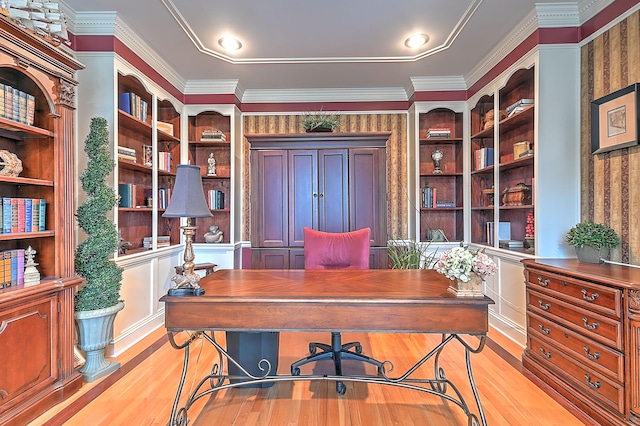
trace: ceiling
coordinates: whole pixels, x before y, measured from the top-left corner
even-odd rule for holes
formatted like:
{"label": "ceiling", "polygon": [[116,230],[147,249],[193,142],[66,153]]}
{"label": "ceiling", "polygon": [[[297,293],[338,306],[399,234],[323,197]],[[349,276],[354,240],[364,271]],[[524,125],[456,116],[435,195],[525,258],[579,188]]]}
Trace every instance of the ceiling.
{"label": "ceiling", "polygon": [[[583,2],[593,9],[593,3],[600,4],[600,9],[613,0],[583,0],[576,2],[549,0],[536,8],[536,0],[326,0],[319,2],[292,0],[236,0],[229,2],[201,0],[62,0],[62,4],[68,12],[70,31],[81,35],[84,30],[74,27],[74,22],[99,20],[99,12],[117,12],[117,19],[164,61],[185,84],[200,81],[237,79],[243,90],[324,89],[364,89],[407,88],[414,79],[456,77],[468,86],[475,71],[491,58],[493,52],[525,27],[540,24],[540,12],[545,11],[563,26],[572,21],[575,27],[586,20]],[[243,48],[236,53],[225,52],[216,42],[223,34],[230,34],[241,40]],[[404,40],[412,33],[426,33],[431,40],[421,49],[411,50],[404,46]]]}

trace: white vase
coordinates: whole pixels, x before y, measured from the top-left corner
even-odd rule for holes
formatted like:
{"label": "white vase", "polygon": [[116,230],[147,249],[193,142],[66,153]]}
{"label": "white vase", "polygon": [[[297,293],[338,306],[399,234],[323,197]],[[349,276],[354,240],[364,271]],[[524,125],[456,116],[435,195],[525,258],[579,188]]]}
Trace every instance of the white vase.
{"label": "white vase", "polygon": [[477,274],[472,272],[470,275],[470,280],[466,282],[457,279],[449,286],[449,290],[453,293],[458,297],[484,297],[483,289],[484,281],[483,277]]}

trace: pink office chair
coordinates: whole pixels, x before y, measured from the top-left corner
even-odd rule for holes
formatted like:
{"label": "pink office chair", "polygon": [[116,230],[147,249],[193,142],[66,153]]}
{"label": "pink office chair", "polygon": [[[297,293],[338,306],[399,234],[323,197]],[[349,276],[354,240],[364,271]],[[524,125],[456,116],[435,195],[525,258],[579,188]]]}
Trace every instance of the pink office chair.
{"label": "pink office chair", "polygon": [[[370,228],[345,233],[329,233],[318,231],[308,228],[304,228],[304,243],[305,269],[369,269],[370,246]],[[311,342],[309,348],[310,355],[295,362],[291,366],[292,375],[299,375],[301,365],[311,362],[327,359],[333,359],[336,375],[341,376],[342,372],[341,359],[348,359],[360,360],[378,366],[378,372],[382,371],[382,363],[361,353],[362,349],[360,342],[353,342],[342,344],[340,332],[331,332],[331,344]],[[343,382],[337,381],[336,386],[337,392],[342,395],[346,392],[346,387]],[[321,352],[315,353],[319,347]]]}

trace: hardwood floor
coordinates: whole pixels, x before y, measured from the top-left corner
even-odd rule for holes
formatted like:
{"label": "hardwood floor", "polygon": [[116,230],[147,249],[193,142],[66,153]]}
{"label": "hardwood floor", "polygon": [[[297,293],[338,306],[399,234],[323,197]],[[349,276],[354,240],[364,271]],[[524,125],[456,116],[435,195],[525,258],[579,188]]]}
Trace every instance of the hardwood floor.
{"label": "hardwood floor", "polygon": [[[467,425],[467,418],[459,407],[436,396],[413,390],[381,385],[347,382],[347,393],[343,397],[336,394],[334,381],[298,381],[294,382],[280,382],[269,388],[230,389],[221,391],[216,397],[203,397],[189,409],[190,424],[200,426],[214,424],[233,425]],[[174,350],[166,341],[163,329],[159,329],[119,358],[123,365],[119,371],[97,382],[84,385],[80,392],[34,421],[30,425],[163,425],[167,424],[182,365],[182,351]],[[495,339],[479,354],[472,356],[475,379],[489,425],[519,425],[536,424],[569,426],[583,424],[519,372],[520,348],[493,331],[489,336]],[[412,365],[440,339],[439,335],[344,333],[344,339],[361,340],[365,352],[379,359],[389,359],[395,363],[395,373],[400,374]],[[455,341],[445,348],[440,364],[469,403],[473,412],[477,412],[467,379],[462,346]],[[327,341],[330,333],[281,333],[278,371],[287,372],[291,363],[305,354],[309,340]],[[192,345],[189,370],[182,397],[191,390],[212,364],[215,351],[201,338]],[[303,372],[330,373],[332,368],[327,362],[302,367]],[[347,361],[344,370],[372,372],[374,367]],[[427,363],[428,367],[420,376],[433,378],[432,363]],[[217,339],[224,340],[224,333],[216,333]]]}

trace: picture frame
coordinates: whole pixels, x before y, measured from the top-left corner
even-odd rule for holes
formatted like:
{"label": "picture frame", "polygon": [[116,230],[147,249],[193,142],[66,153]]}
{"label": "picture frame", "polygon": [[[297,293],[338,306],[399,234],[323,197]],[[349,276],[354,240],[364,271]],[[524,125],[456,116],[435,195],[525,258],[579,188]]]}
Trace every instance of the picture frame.
{"label": "picture frame", "polygon": [[598,154],[627,147],[638,145],[638,131],[640,127],[639,102],[639,91],[640,83],[635,83],[591,102],[591,154]]}

